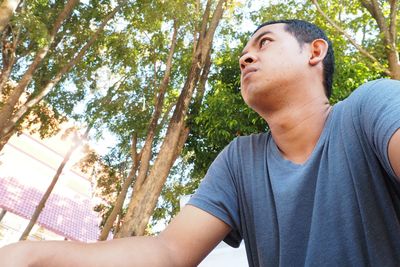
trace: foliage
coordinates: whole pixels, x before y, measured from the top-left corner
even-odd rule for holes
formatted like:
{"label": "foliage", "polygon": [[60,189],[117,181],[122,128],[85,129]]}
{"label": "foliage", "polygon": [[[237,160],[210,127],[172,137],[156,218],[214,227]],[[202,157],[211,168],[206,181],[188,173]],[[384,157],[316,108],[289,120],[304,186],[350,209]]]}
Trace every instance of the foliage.
{"label": "foliage", "polygon": [[[191,176],[197,183],[205,174],[209,166],[219,152],[234,138],[239,135],[246,135],[258,132],[263,132],[268,129],[262,119],[245,105],[240,95],[240,72],[237,60],[242,48],[252,32],[237,33],[225,28],[228,37],[232,35],[232,39],[226,39],[225,44],[217,54],[214,64],[213,73],[209,80],[210,89],[207,94],[198,117],[191,119],[191,133],[186,145],[185,154],[188,158],[189,163],[193,163],[193,168]],[[344,99],[357,87],[368,80],[384,77],[383,73],[377,71],[373,64],[350,45],[346,39],[335,31],[325,20],[319,17],[311,3],[299,4],[299,1],[286,1],[266,6],[250,15],[252,20],[257,26],[268,20],[291,19],[302,19],[315,23],[324,30],[332,41],[335,53],[336,65],[333,88],[333,94],[330,100],[332,104]],[[377,27],[372,20],[360,6],[359,2],[351,1],[347,4],[337,1],[330,1],[328,9],[332,17],[339,17],[342,21],[341,25],[354,35],[363,34],[363,44],[373,48],[375,55],[379,58],[384,58],[383,52],[377,43]]]}
{"label": "foliage", "polygon": [[[39,95],[47,84],[54,79],[64,66],[70,62],[93,34],[97,26],[111,9],[112,5],[109,1],[99,1],[95,0],[87,4],[78,4],[71,14],[62,24],[52,42],[51,33],[57,17],[64,8],[65,1],[23,1],[12,18],[10,25],[2,34],[2,52],[1,57],[2,65],[1,76],[10,82],[7,84],[13,84],[12,91],[16,88],[25,73],[34,61],[37,53],[49,44],[49,49],[41,63],[33,72],[32,80],[24,91],[20,100],[21,105],[25,102],[33,99]],[[84,95],[88,93],[83,81],[86,81],[92,71],[96,70],[99,63],[97,55],[98,51],[95,44],[86,54],[84,60],[73,69],[63,76],[60,82],[56,82],[55,89],[44,99],[46,103],[31,107],[21,120],[17,120],[17,127],[22,123],[24,128],[32,125],[32,120],[36,123],[34,129],[38,131],[42,137],[49,136],[57,132],[57,127],[50,127],[46,124],[56,125],[62,122],[73,113],[75,105],[82,100]],[[4,87],[0,86],[1,101],[0,105],[1,109],[10,94],[3,91]],[[10,75],[2,76],[11,68]],[[15,63],[11,58],[15,54]],[[45,106],[48,112],[42,112]],[[107,38],[106,33],[102,38]],[[26,120],[31,121],[26,124]]]}
{"label": "foliage", "polygon": [[[85,155],[79,162],[78,164],[81,171],[88,175],[89,179],[91,180],[93,193],[92,196],[101,201],[94,207],[94,211],[98,212],[102,219],[99,227],[102,228],[106,220],[111,212],[117,197],[117,196],[121,190],[121,186],[124,180],[127,176],[127,169],[131,163],[127,162],[123,162],[121,159],[119,164],[115,165],[113,164],[118,161],[110,157],[111,155],[107,157],[102,157],[92,149],[87,148]],[[113,155],[117,158],[119,155]],[[120,214],[123,215],[124,211]]]}
{"label": "foliage", "polygon": [[[130,12],[125,11],[128,17],[124,18],[127,27],[119,32],[114,32],[113,36],[102,44],[101,48],[103,55],[102,65],[93,76],[94,80],[89,86],[97,91],[89,101],[86,112],[87,118],[95,122],[99,128],[103,125],[120,140],[118,146],[128,157],[130,153],[130,140],[132,132],[137,132],[140,144],[146,136],[148,123],[154,110],[155,101],[160,82],[165,70],[165,62],[168,55],[171,35],[172,13],[186,13],[174,9],[185,9],[176,3],[166,3],[155,1],[139,1],[129,7]],[[166,107],[176,101],[177,93],[186,72],[181,70],[185,67],[189,50],[185,45],[185,30],[182,26],[178,41],[177,54],[174,61],[173,77],[166,95]],[[114,79],[111,84],[101,84],[101,75],[107,74],[106,72],[110,73],[106,79]],[[180,25],[185,25],[188,29],[187,21],[180,21]]]}
{"label": "foliage", "polygon": [[[106,132],[111,134],[118,140],[114,148],[104,157],[92,154],[86,160],[86,168],[92,172],[95,165],[97,192],[104,200],[103,206],[96,207],[106,218],[132,164],[131,137],[134,131],[138,138],[137,151],[143,147],[151,117],[154,112],[159,87],[165,72],[174,22],[179,28],[171,76],[166,93],[151,155],[156,156],[166,132],[166,126],[188,73],[194,41],[193,33],[198,26],[201,12],[195,0],[187,1],[139,0],[128,2],[108,25],[84,56],[62,79],[40,104],[33,107],[20,127],[28,127],[45,137],[57,132],[59,123],[68,117],[93,125],[94,135],[100,139]],[[218,153],[235,137],[269,130],[266,123],[254,112],[244,104],[240,94],[240,71],[238,65],[238,56],[254,28],[244,25],[251,0],[235,9],[231,7],[216,40],[217,45],[212,58],[213,62],[204,99],[200,107],[193,102],[187,123],[190,133],[180,160],[173,168],[153,216],[153,225],[159,220],[171,218],[178,210],[178,196],[192,193]],[[336,57],[336,72],[331,103],[335,103],[343,99],[365,81],[386,76],[371,61],[363,56],[340,34],[319,15],[311,2],[287,0],[265,5],[255,11],[247,18],[257,25],[267,20],[295,18],[308,20],[323,28],[333,43]],[[115,6],[116,1],[94,0],[79,4],[57,34],[48,54],[34,74],[32,82],[23,96],[28,99],[37,96],[44,85],[54,77],[66,63],[71,60],[93,34],[104,18]],[[3,36],[3,44],[13,42],[18,32],[17,60],[10,75],[10,81],[0,97],[0,109],[10,91],[32,61],[36,52],[50,42],[49,33],[57,15],[62,10],[65,1],[36,1],[24,1],[24,7],[18,10],[11,22],[12,32]],[[388,65],[377,25],[359,1],[318,1],[328,16],[334,19],[386,66]],[[4,50],[1,59],[5,60]]]}

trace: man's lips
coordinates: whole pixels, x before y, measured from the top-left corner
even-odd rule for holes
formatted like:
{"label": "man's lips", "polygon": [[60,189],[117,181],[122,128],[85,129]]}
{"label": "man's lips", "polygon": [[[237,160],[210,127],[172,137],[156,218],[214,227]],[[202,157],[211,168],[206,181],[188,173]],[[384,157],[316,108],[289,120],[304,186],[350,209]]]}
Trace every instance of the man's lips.
{"label": "man's lips", "polygon": [[257,68],[255,67],[246,67],[242,72],[242,79],[243,79],[247,78],[245,77],[252,73],[257,71]]}

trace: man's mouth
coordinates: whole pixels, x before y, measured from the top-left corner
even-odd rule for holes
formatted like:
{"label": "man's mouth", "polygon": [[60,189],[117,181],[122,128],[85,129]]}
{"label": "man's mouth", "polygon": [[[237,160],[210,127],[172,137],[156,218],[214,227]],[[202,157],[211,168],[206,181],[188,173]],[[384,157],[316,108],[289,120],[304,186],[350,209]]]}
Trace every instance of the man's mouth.
{"label": "man's mouth", "polygon": [[243,80],[249,76],[253,73],[257,71],[257,68],[253,67],[246,67],[242,72],[242,80]]}

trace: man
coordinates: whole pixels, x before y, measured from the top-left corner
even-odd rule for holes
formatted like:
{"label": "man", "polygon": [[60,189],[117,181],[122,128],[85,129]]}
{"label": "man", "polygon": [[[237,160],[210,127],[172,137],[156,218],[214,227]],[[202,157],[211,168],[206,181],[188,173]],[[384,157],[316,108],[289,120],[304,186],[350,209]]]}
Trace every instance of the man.
{"label": "man", "polygon": [[346,100],[331,108],[328,101],[331,88],[333,68],[333,53],[326,35],[315,26],[303,21],[289,20],[270,22],[257,29],[244,49],[240,59],[242,95],[246,103],[269,123],[270,132],[236,139],[222,151],[210,168],[198,191],[165,230],[158,237],[135,237],[90,244],[70,242],[23,242],[0,249],[0,266],[195,266],[223,239],[234,247],[244,238],[250,266],[396,266],[400,261],[400,95],[400,82],[384,80],[371,82],[356,91]]}
{"label": "man", "polygon": [[295,20],[266,23],[259,28],[245,47],[240,59],[242,95],[246,103],[268,122],[270,133],[237,138],[222,152],[211,166],[205,179],[190,203],[225,221],[232,228],[225,240],[235,247],[244,238],[250,266],[400,266],[400,183],[400,81],[380,80],[365,84],[345,100],[332,107],[328,101],[331,89],[333,68],[333,53],[325,34],[312,24]]}

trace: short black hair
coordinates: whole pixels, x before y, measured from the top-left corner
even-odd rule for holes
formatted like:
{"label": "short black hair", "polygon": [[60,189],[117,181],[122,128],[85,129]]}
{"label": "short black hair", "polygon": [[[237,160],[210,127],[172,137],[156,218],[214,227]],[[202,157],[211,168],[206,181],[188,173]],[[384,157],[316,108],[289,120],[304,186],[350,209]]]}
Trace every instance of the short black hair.
{"label": "short black hair", "polygon": [[268,25],[281,23],[285,24],[285,30],[290,33],[296,38],[300,45],[302,45],[305,43],[310,43],[316,39],[321,39],[325,40],[328,44],[328,50],[326,55],[323,61],[323,84],[325,91],[326,96],[329,98],[332,92],[332,86],[334,70],[334,53],[331,42],[326,35],[324,31],[315,25],[309,22],[301,20],[295,19],[289,19],[287,20],[278,20],[268,21],[260,25],[253,33],[253,35],[261,28]]}

